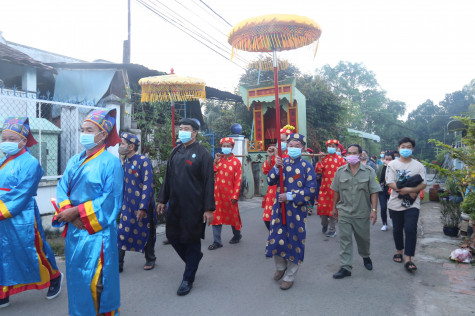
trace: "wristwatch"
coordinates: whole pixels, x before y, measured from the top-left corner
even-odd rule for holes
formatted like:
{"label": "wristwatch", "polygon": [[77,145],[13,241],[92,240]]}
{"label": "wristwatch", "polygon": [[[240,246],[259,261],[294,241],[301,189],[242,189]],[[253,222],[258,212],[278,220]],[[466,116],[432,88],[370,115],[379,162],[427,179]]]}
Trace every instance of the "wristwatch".
{"label": "wristwatch", "polygon": [[377,209],[372,209],[372,212],[377,212]]}

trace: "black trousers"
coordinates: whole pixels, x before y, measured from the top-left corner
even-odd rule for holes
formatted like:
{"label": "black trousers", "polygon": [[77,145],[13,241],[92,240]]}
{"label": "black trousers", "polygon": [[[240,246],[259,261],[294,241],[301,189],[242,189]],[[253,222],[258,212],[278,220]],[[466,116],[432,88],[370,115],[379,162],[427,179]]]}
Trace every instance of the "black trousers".
{"label": "black trousers", "polygon": [[383,223],[383,225],[387,225],[387,205],[390,195],[389,197],[388,188],[386,187],[380,192],[378,192],[378,197],[380,205],[381,211],[380,209],[381,214],[381,218]]}
{"label": "black trousers", "polygon": [[[414,208],[409,208],[403,211],[399,211],[389,210],[391,217],[393,221],[393,235],[395,246],[397,250],[404,250],[404,254],[407,256],[414,256],[415,252],[417,237],[417,226],[419,214],[420,209]],[[405,234],[405,240],[403,239]]]}
{"label": "black trousers", "polygon": [[182,243],[176,240],[170,240],[169,238],[169,242],[173,247],[182,260],[184,261],[185,265],[185,270],[183,276],[183,280],[188,282],[193,283],[195,278],[195,275],[198,269],[199,263],[204,254],[201,251],[201,241],[193,243]]}
{"label": "black trousers", "polygon": [[[148,239],[144,249],[145,258],[146,262],[155,262],[156,260],[155,252],[156,234],[156,229],[155,225],[151,224],[150,227]],[[125,255],[126,250],[119,249],[119,265],[123,267]]]}

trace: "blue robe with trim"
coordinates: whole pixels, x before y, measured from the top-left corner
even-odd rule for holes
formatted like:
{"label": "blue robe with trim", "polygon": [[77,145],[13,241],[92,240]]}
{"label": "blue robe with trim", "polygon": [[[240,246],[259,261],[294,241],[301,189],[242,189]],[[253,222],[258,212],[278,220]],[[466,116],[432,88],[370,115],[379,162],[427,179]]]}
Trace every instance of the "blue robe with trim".
{"label": "blue robe with trim", "polygon": [[[0,291],[2,286],[8,286],[41,282],[38,250],[35,245],[35,224],[43,242],[42,249],[49,263],[54,270],[58,270],[53,252],[45,239],[39,211],[34,197],[37,195],[37,188],[43,174],[43,170],[38,161],[27,151],[6,163],[0,169],[0,221]],[[0,159],[1,166],[8,157]]]}
{"label": "blue robe with trim", "polygon": [[[101,151],[91,159],[87,159],[85,151],[72,157],[69,161],[57,188],[57,200],[60,206],[68,205],[80,207],[81,219],[87,230],[80,230],[70,223],[68,224],[65,245],[66,268],[68,292],[69,314],[74,316],[91,315],[96,315],[98,303],[98,313],[118,311],[120,304],[120,294],[116,222],[122,204],[123,182],[123,172],[120,161],[117,157],[105,150]],[[60,227],[65,224],[53,220],[53,226]],[[102,285],[102,293],[98,294]]]}
{"label": "blue robe with trim", "polygon": [[280,193],[279,173],[276,168],[272,168],[267,177],[268,185],[277,185],[277,190],[275,202],[272,208],[270,230],[265,250],[266,257],[271,257],[275,255],[280,256],[297,264],[302,263],[304,256],[306,232],[305,226],[307,214],[307,205],[311,205],[314,201],[317,185],[315,172],[313,166],[307,161],[300,157],[295,159],[287,158],[283,159],[283,170],[284,192],[292,192],[293,200],[285,202],[286,226],[282,222],[281,205],[278,201],[278,196]]}

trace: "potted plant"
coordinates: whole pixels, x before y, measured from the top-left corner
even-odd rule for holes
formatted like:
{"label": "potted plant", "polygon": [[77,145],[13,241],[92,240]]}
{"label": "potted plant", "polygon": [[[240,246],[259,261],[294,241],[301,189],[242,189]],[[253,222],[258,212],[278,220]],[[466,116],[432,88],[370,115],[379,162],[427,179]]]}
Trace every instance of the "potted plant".
{"label": "potted plant", "polygon": [[460,203],[457,203],[455,198],[447,191],[440,194],[440,203],[442,207],[441,212],[441,216],[440,218],[443,225],[443,231],[445,235],[452,237],[457,237],[459,230],[459,224],[461,212],[460,207]]}
{"label": "potted plant", "polygon": [[[467,195],[466,193],[464,200],[461,204],[461,208],[463,212],[469,216],[472,224],[472,233],[475,225],[475,191],[469,191]],[[470,232],[468,232],[469,237],[470,236]]]}

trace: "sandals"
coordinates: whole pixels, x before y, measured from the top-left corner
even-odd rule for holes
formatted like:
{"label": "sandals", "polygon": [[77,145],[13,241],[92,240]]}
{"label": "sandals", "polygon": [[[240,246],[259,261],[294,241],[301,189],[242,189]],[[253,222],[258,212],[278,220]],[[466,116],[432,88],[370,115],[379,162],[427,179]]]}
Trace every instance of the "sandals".
{"label": "sandals", "polygon": [[144,266],[144,270],[146,270],[146,271],[154,269],[155,265],[155,261],[148,261],[150,262],[146,262],[146,264]]}
{"label": "sandals", "polygon": [[402,258],[403,260],[402,254],[395,254],[393,257],[393,261],[397,263],[402,263]]}
{"label": "sandals", "polygon": [[408,272],[412,272],[417,270],[417,268],[415,264],[411,261],[408,261],[405,263],[405,267]]}
{"label": "sandals", "polygon": [[223,245],[216,242],[212,242],[214,243],[212,244],[208,247],[208,250],[213,250],[223,247]]}

